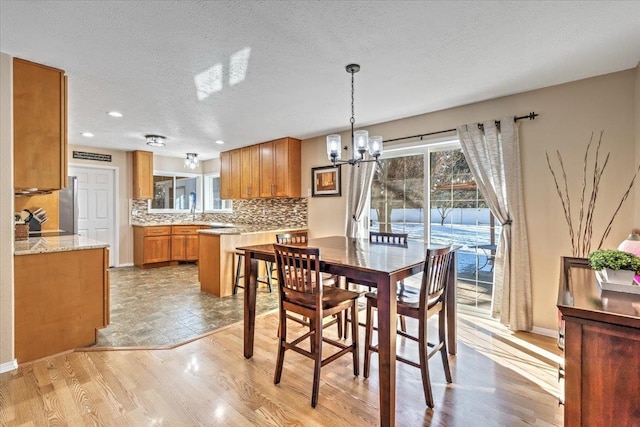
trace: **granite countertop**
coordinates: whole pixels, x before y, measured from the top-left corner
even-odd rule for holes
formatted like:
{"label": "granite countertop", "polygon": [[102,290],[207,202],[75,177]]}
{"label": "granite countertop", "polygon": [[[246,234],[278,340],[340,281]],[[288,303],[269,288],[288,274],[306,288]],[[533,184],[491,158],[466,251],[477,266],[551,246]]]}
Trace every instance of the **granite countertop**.
{"label": "granite countertop", "polygon": [[106,243],[91,239],[84,236],[73,235],[67,236],[31,237],[25,240],[17,240],[14,244],[14,255],[25,255],[46,253],[67,251],[84,250],[89,249],[104,248],[110,246]]}
{"label": "granite countertop", "polygon": [[228,223],[221,223],[202,221],[182,222],[160,221],[150,221],[148,222],[132,222],[132,226],[142,227],[161,226],[184,226],[195,225],[200,226],[219,227],[228,228],[235,227],[234,224]]}
{"label": "granite countertop", "polygon": [[238,225],[231,228],[215,228],[198,230],[198,233],[204,234],[227,235],[250,234],[255,234],[267,232],[281,232],[306,231],[308,227],[302,226],[289,226],[267,225]]}

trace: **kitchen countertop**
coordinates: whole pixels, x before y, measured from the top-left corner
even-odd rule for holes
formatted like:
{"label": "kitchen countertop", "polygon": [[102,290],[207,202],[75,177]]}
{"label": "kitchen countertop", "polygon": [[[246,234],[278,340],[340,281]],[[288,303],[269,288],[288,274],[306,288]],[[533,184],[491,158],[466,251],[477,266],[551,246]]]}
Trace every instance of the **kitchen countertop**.
{"label": "kitchen countertop", "polygon": [[154,222],[136,223],[132,223],[132,226],[144,227],[157,226],[181,226],[195,225],[213,227],[210,229],[202,229],[197,232],[204,234],[227,235],[252,234],[266,232],[282,232],[301,231],[308,230],[306,226],[261,225],[245,224],[217,223],[213,222],[199,221],[183,223],[179,223],[166,221],[152,221]]}
{"label": "kitchen countertop", "polygon": [[18,240],[14,242],[14,255],[25,255],[46,253],[67,251],[84,250],[89,249],[104,248],[110,246],[106,243],[91,239],[84,236],[73,235],[67,236],[31,237],[25,240]]}
{"label": "kitchen countertop", "polygon": [[239,225],[229,228],[215,228],[198,230],[198,233],[203,234],[226,235],[255,234],[269,232],[282,232],[303,231],[307,230],[307,227],[301,226],[298,227],[292,226],[264,225]]}

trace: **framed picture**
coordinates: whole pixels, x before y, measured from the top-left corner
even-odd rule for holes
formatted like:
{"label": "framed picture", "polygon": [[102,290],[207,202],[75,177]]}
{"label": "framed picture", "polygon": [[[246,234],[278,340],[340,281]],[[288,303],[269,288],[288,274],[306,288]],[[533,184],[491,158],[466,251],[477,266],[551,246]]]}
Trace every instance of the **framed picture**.
{"label": "framed picture", "polygon": [[331,196],[341,196],[341,167],[327,166],[325,167],[320,167],[312,168],[312,197]]}

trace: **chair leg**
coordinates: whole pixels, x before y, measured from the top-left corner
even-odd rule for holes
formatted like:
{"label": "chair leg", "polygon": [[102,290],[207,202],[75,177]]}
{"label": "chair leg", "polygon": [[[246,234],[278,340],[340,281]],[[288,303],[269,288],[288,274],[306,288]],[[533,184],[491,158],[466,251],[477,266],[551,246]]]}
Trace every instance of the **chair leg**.
{"label": "chair leg", "polygon": [[286,341],[286,312],[281,309],[280,313],[278,333],[278,352],[276,364],[276,369],[274,377],[274,384],[279,384],[282,374],[284,358],[285,349],[284,344]]}
{"label": "chair leg", "polygon": [[452,379],[450,371],[448,356],[446,341],[445,324],[446,320],[445,311],[444,309],[439,312],[439,340],[442,344],[442,348],[440,349],[445,375],[446,380],[448,383],[452,383]]}
{"label": "chair leg", "polygon": [[272,291],[272,263],[267,261],[266,262],[265,261],[267,274],[268,290],[270,294]]}
{"label": "chair leg", "polygon": [[426,404],[430,408],[434,407],[428,367],[428,361],[427,326],[426,319],[420,319],[419,323],[418,342],[420,361],[420,367]]}
{"label": "chair leg", "polygon": [[369,378],[370,368],[370,361],[371,351],[370,349],[372,341],[373,323],[373,319],[372,304],[369,298],[367,298],[366,317],[365,344],[364,342],[364,370],[363,374],[365,378]]}
{"label": "chair leg", "polygon": [[397,317],[399,317],[400,327],[401,331],[406,333],[406,321],[405,316],[401,315]]}
{"label": "chair leg", "polygon": [[311,406],[315,408],[318,400],[320,376],[322,360],[322,318],[320,314],[316,312],[317,316],[314,320],[315,326],[315,332],[311,339],[315,343],[314,361],[314,373]]}
{"label": "chair leg", "polygon": [[238,253],[237,260],[236,272],[233,291],[233,295],[237,295],[237,290],[239,286],[239,282],[241,270],[241,266],[243,261],[244,255]]}
{"label": "chair leg", "polygon": [[[351,321],[353,353],[353,366],[354,376],[359,376],[359,348],[358,344],[359,340],[358,325],[358,303],[357,299],[354,299],[352,304],[351,313]],[[347,333],[348,329],[345,322],[345,336]],[[347,311],[345,309],[345,314]]]}

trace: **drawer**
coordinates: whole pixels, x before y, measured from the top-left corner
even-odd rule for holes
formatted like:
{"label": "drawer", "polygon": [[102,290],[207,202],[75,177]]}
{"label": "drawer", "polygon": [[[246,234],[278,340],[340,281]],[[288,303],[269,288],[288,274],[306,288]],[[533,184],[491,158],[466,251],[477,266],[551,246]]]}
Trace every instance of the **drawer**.
{"label": "drawer", "polygon": [[171,233],[171,226],[154,226],[150,227],[145,227],[144,230],[144,236],[157,236],[170,235]]}
{"label": "drawer", "polygon": [[197,234],[197,232],[201,227],[196,225],[194,226],[175,226],[175,225],[171,227],[172,229],[172,234],[175,235],[193,235]]}

